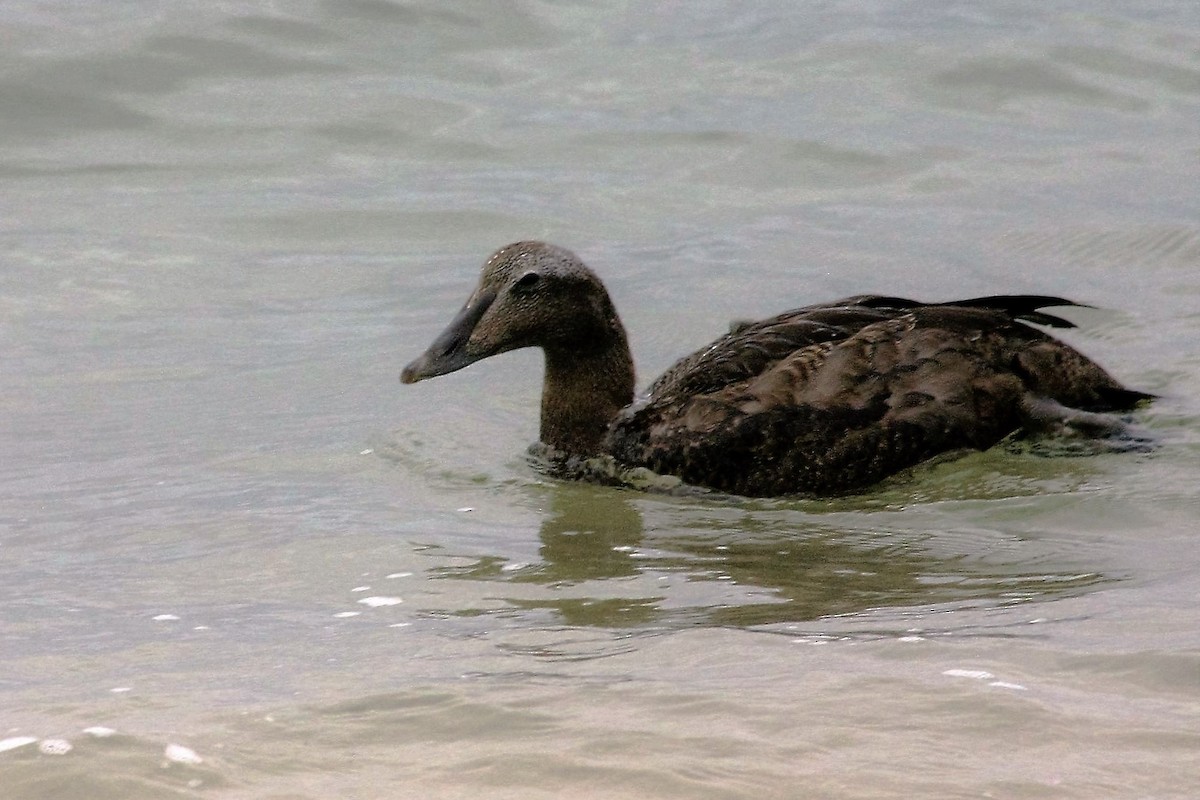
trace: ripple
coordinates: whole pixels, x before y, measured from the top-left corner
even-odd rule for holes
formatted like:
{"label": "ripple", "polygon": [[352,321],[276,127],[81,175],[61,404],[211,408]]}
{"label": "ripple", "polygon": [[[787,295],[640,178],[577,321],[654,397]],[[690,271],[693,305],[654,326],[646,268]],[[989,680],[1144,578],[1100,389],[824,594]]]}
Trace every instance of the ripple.
{"label": "ripple", "polygon": [[935,73],[929,80],[935,96],[941,103],[966,109],[997,110],[1027,100],[1046,99],[1126,111],[1145,111],[1151,106],[1147,100],[1077,78],[1073,73],[1045,58],[1010,56],[985,56],[963,59],[953,67]]}
{"label": "ripple", "polygon": [[1092,266],[1126,266],[1132,259],[1142,263],[1147,261],[1190,269],[1200,261],[1200,229],[1186,225],[1155,225],[1129,228],[1099,229],[1063,227],[1022,231],[1005,234],[1000,243],[1022,257]]}

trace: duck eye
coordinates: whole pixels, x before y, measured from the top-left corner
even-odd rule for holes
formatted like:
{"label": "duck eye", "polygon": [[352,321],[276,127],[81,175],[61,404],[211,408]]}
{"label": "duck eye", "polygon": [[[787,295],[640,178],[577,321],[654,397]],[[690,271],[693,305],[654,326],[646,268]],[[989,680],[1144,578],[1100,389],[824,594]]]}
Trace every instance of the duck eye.
{"label": "duck eye", "polygon": [[537,284],[540,279],[540,275],[532,271],[524,274],[515,282],[514,287],[520,290],[528,290]]}

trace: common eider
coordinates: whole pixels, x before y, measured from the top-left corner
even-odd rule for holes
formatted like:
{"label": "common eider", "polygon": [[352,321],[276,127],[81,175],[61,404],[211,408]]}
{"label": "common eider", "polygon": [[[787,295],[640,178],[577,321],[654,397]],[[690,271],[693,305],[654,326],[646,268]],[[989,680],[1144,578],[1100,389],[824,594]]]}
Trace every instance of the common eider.
{"label": "common eider", "polygon": [[896,297],[861,295],[792,310],[762,321],[738,324],[711,344],[677,362],[634,403],[635,374],[625,330],[602,282],[576,255],[566,249],[538,241],[521,241],[501,248],[486,261],[479,284],[457,315],[426,351],[403,369],[401,381],[408,384],[453,372],[490,356],[523,347],[541,347],[546,357],[541,405],[540,439],[551,451],[581,458],[609,455],[619,464],[674,476],[689,484],[747,496],[832,495],[856,492],[944,452],[988,449],[1013,433],[1061,425],[1114,430],[1121,424],[1103,413],[1130,410],[1153,395],[1125,388],[1085,355],[1026,323],[1069,329],[1074,324],[1040,309],[1081,304],[1051,296],[1005,295],[929,304]]}

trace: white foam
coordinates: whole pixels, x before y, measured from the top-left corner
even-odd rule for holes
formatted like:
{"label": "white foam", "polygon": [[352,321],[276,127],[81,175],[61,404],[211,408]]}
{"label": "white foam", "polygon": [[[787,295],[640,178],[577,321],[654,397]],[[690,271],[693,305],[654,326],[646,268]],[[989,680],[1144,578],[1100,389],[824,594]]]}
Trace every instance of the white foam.
{"label": "white foam", "polygon": [[339,612],[333,615],[336,618],[346,618],[358,616],[362,613],[358,611],[346,611],[342,612]]}
{"label": "white foam", "polygon": [[199,764],[204,761],[194,750],[178,744],[168,744],[164,750],[164,757],[170,762],[185,764]]}
{"label": "white foam", "polygon": [[371,607],[380,607],[397,605],[403,602],[401,598],[397,597],[383,596],[371,596],[360,599],[356,602]]}
{"label": "white foam", "polygon": [[3,752],[32,744],[39,741],[34,737],[23,736],[25,737],[12,737],[0,740],[0,752]]}
{"label": "white foam", "polygon": [[944,670],[942,674],[951,677],[960,677],[981,680],[988,680],[995,677],[992,673],[982,670],[956,669]]}
{"label": "white foam", "polygon": [[41,753],[48,755],[64,755],[70,752],[73,748],[69,741],[62,739],[44,739],[39,744],[38,748]]}
{"label": "white foam", "polygon": [[106,738],[117,734],[117,730],[102,726],[94,726],[83,729],[83,733],[88,734],[97,738]]}
{"label": "white foam", "polygon": [[180,617],[172,614],[160,614],[151,618],[155,621],[176,621],[180,619]]}

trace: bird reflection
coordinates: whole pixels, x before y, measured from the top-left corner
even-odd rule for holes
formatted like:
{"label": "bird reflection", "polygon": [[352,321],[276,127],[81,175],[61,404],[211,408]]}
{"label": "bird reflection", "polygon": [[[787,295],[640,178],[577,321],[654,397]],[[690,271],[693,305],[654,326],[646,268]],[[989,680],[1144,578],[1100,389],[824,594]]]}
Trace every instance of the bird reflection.
{"label": "bird reflection", "polygon": [[540,528],[540,562],[506,570],[507,559],[497,556],[479,559],[472,565],[443,568],[438,576],[503,581],[515,590],[505,601],[517,609],[550,611],[569,625],[620,627],[647,625],[674,627],[698,625],[746,627],[852,615],[880,608],[962,603],[996,605],[1079,592],[1107,579],[1096,573],[1048,574],[1044,563],[1038,569],[953,556],[936,556],[920,545],[920,536],[839,527],[817,516],[782,507],[765,511],[752,505],[648,496],[584,484],[542,485],[548,510]]}

